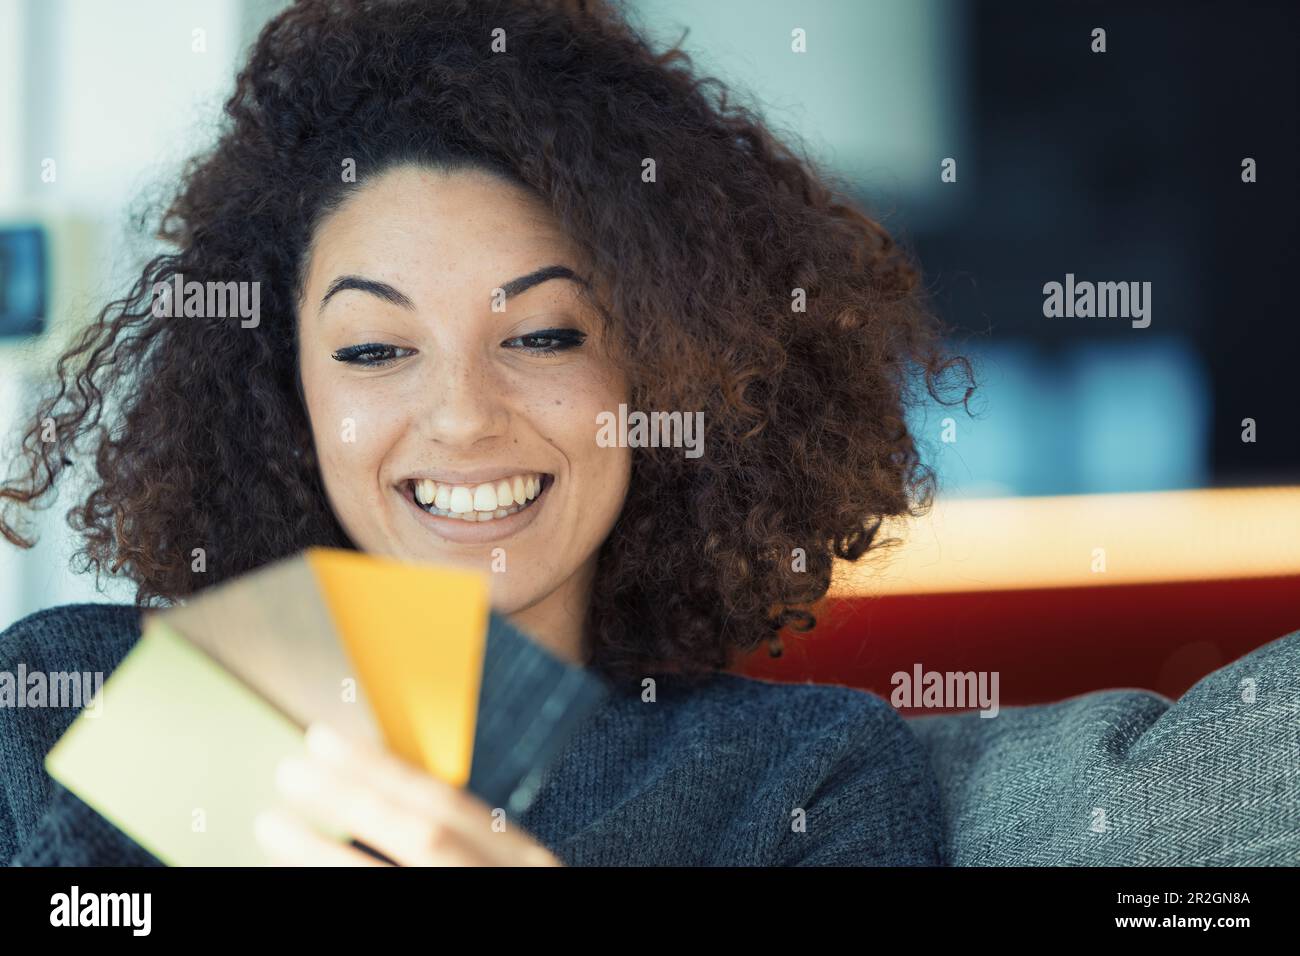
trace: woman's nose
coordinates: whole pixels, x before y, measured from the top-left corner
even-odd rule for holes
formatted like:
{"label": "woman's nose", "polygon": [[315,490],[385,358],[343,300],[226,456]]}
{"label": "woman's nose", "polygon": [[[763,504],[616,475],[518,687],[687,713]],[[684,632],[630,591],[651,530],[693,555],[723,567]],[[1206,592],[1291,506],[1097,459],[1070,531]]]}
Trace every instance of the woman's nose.
{"label": "woman's nose", "polygon": [[504,394],[486,362],[465,356],[460,356],[429,364],[429,373],[421,385],[423,399],[419,403],[425,432],[430,439],[449,446],[468,446],[486,438],[498,437],[506,432],[509,416]]}

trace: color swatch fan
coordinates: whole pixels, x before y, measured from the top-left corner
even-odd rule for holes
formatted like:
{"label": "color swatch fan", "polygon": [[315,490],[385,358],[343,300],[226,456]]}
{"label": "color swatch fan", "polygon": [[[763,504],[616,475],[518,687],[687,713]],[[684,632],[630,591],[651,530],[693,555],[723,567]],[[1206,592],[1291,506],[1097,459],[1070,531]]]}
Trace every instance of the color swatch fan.
{"label": "color swatch fan", "polygon": [[183,606],[145,614],[141,638],[104,684],[102,706],[83,712],[46,758],[47,772],[135,841],[168,865],[260,865],[267,861],[253,838],[253,818],[279,802],[273,783],[274,766],[284,757],[302,750],[305,726],[323,720],[348,736],[382,745],[410,763],[516,817],[529,806],[553,757],[608,691],[603,680],[557,659],[489,609],[486,579],[470,572],[327,549],[313,549],[203,592]]}

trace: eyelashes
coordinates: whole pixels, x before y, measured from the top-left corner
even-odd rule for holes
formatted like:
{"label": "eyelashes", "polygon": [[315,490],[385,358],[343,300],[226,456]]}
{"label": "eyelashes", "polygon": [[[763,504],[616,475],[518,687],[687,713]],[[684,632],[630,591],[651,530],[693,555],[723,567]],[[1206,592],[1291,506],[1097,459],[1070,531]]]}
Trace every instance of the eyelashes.
{"label": "eyelashes", "polygon": [[586,333],[573,329],[545,329],[507,340],[502,345],[510,346],[514,343],[524,343],[517,347],[538,355],[548,356],[581,346],[586,338]]}
{"label": "eyelashes", "polygon": [[[508,339],[501,346],[544,357],[580,347],[587,337],[585,333],[575,329],[545,329]],[[372,368],[388,366],[400,359],[416,353],[414,349],[379,343],[364,343],[335,350],[331,355],[337,361],[356,366]]]}
{"label": "eyelashes", "polygon": [[414,350],[378,343],[365,343],[340,349],[332,353],[333,359],[344,363],[368,367],[378,367],[388,365],[404,356],[396,353],[414,354]]}

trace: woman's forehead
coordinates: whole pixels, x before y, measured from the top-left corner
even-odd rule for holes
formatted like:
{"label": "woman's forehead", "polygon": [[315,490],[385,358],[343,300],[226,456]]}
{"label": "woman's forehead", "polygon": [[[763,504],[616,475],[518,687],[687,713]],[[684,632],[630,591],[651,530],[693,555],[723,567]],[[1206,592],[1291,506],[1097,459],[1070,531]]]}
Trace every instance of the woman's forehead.
{"label": "woman's forehead", "polygon": [[579,269],[576,247],[543,203],[523,190],[492,175],[470,170],[450,173],[405,167],[385,173],[363,186],[317,225],[308,254],[308,284],[331,280],[324,274],[338,269],[393,268],[397,263],[426,277],[447,274],[462,276],[484,271],[494,284],[516,275],[495,274],[513,268],[527,272],[543,258]]}

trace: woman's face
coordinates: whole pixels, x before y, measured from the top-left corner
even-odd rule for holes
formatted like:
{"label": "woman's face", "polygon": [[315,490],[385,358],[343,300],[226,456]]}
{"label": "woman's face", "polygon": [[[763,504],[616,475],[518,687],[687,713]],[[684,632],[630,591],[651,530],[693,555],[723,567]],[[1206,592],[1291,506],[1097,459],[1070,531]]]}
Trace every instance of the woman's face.
{"label": "woman's face", "polygon": [[631,470],[628,450],[598,446],[596,416],[627,401],[625,381],[607,355],[596,310],[578,296],[579,257],[543,203],[520,188],[480,171],[447,173],[403,165],[363,185],[318,227],[309,257],[299,316],[299,368],[328,502],[352,541],[364,551],[405,559],[449,563],[489,573],[494,605],[570,657],[587,607],[596,554],[622,509]]}

